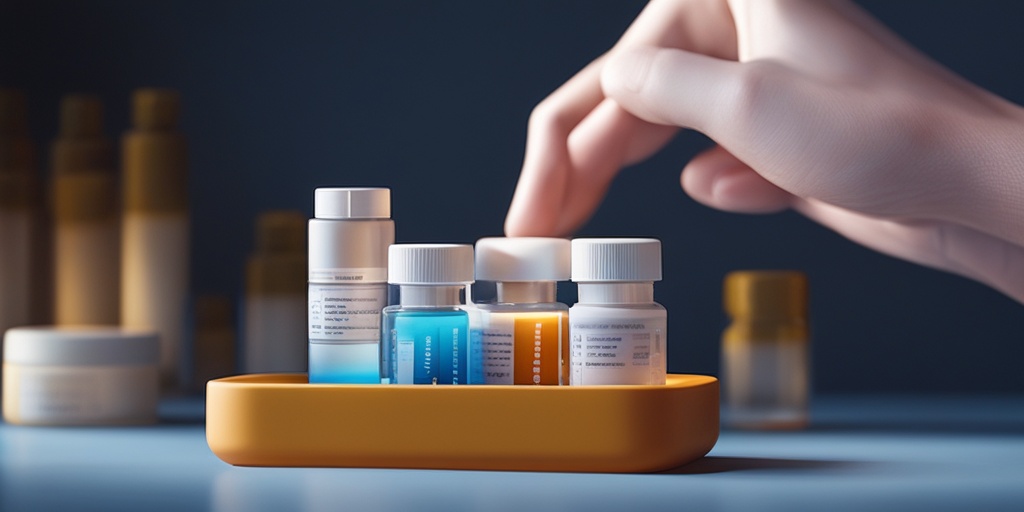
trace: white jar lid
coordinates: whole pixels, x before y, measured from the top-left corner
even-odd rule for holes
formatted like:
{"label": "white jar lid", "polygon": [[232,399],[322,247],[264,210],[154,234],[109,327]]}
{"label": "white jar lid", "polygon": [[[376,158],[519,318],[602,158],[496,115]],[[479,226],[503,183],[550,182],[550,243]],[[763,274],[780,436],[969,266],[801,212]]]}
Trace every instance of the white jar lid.
{"label": "white jar lid", "polygon": [[158,336],[155,332],[123,329],[111,326],[33,326],[12,328],[6,331],[4,338],[3,359],[4,363],[32,365],[81,366],[118,365],[156,365],[159,360],[159,349]]}
{"label": "white jar lid", "polygon": [[481,280],[507,282],[560,281],[568,280],[570,276],[570,243],[568,239],[535,237],[514,237],[510,238],[494,237],[479,239],[476,244],[476,279]]}
{"label": "white jar lid", "polygon": [[572,240],[572,281],[579,282],[643,282],[660,281],[662,277],[661,244],[659,240],[650,238],[580,238]]}
{"label": "white jar lid", "polygon": [[473,246],[458,244],[394,244],[389,247],[388,260],[388,282],[392,284],[407,285],[464,285],[474,282],[474,259]]}
{"label": "white jar lid", "polygon": [[314,192],[314,216],[319,219],[389,219],[391,212],[390,189],[386,188],[317,188]]}

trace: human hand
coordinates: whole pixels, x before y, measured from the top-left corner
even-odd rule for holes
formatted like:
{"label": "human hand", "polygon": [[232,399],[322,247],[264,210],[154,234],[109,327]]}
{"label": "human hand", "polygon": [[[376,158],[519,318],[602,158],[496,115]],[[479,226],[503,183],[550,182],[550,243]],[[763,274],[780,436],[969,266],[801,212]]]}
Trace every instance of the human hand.
{"label": "human hand", "polygon": [[611,51],[597,59],[537,106],[531,116],[524,167],[505,223],[508,236],[564,235],[579,227],[594,212],[618,170],[654,154],[682,127],[701,131],[719,144],[689,161],[680,180],[689,196],[709,206],[734,212],[763,213],[792,208],[857,242],[894,256],[977,279],[1024,303],[1024,110],[975,86],[922,55],[854,5],[843,1],[793,0],[652,0]]}

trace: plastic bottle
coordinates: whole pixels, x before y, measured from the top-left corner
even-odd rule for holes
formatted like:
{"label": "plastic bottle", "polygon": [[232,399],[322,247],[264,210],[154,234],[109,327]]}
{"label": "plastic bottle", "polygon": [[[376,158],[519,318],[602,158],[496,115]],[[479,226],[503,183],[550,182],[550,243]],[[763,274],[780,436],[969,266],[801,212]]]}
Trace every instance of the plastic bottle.
{"label": "plastic bottle", "polygon": [[121,321],[126,328],[153,330],[159,333],[161,353],[160,361],[161,385],[164,390],[174,390],[181,386],[182,351],[185,314],[189,281],[189,222],[187,188],[187,159],[185,138],[177,129],[179,113],[179,97],[174,91],[157,89],[139,89],[133,94],[132,103],[133,128],[123,136],[123,187]]}
{"label": "plastic bottle", "polygon": [[463,308],[463,295],[465,286],[473,282],[474,270],[473,247],[469,245],[445,244],[401,244],[390,246],[388,282],[399,286],[400,305],[388,306],[383,313],[383,340],[381,378],[383,383],[398,384],[468,384],[471,371],[468,314]]}
{"label": "plastic bottle", "polygon": [[306,372],[308,355],[306,303],[307,257],[305,243],[305,216],[297,211],[270,211],[259,215],[256,228],[256,250],[249,258],[246,270],[246,289],[244,309],[244,372],[249,373],[276,372]]}
{"label": "plastic bottle", "polygon": [[35,184],[35,148],[29,136],[26,100],[20,92],[8,89],[0,89],[0,337],[9,328],[30,323],[32,294],[30,289],[33,255],[33,199]]}
{"label": "plastic bottle", "polygon": [[792,271],[737,271],[727,275],[724,281],[724,306],[733,321],[722,334],[721,358],[725,409],[723,419],[734,427],[776,429],[799,428],[806,425],[810,382],[809,357],[809,339],[807,323],[807,280],[803,273]]}
{"label": "plastic bottle", "polygon": [[566,384],[569,331],[568,306],[556,301],[556,283],[570,278],[570,242],[565,238],[483,238],[476,243],[476,280],[496,281],[497,297],[495,304],[477,303],[471,311],[471,334],[474,339],[479,337],[482,353],[482,371],[484,384],[545,385]]}
{"label": "plastic bottle", "polygon": [[655,302],[653,282],[661,280],[661,242],[656,239],[630,238],[609,238],[605,239],[576,239],[572,241],[572,280],[578,283],[579,302],[570,309],[570,381],[571,385],[602,385],[625,384],[653,385],[665,383],[667,370],[666,348],[667,316],[665,308]]}
{"label": "plastic bottle", "polygon": [[103,108],[99,98],[88,95],[70,95],[62,99],[60,113],[60,132],[52,146],[54,239],[55,323],[59,325],[114,325],[119,322],[120,272],[120,231],[118,205],[118,183],[114,168],[112,142],[103,133]]}
{"label": "plastic bottle", "polygon": [[386,188],[317,188],[315,192],[315,218],[309,221],[308,312],[309,366],[309,383],[379,383],[380,325],[382,309],[387,305],[387,247],[394,242],[394,223],[390,218],[390,190]]}

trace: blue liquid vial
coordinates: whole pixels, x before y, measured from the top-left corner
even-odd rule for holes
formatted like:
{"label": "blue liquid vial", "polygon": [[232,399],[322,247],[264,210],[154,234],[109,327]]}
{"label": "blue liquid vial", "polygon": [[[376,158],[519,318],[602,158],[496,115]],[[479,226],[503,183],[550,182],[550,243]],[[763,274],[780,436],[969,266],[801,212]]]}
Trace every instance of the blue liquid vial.
{"label": "blue liquid vial", "polygon": [[392,352],[390,374],[394,384],[471,384],[468,368],[470,356],[468,339],[469,329],[468,315],[465,311],[454,308],[448,310],[437,308],[403,308],[399,306],[386,308],[384,312],[384,329],[389,337]]}
{"label": "blue liquid vial", "polygon": [[399,285],[399,304],[384,308],[381,331],[380,382],[388,384],[402,384],[453,385],[474,383],[473,374],[481,371],[474,362],[474,354],[470,336],[469,317],[463,306],[465,287],[473,281],[473,248],[468,245],[442,244],[399,244],[389,247],[389,283]]}

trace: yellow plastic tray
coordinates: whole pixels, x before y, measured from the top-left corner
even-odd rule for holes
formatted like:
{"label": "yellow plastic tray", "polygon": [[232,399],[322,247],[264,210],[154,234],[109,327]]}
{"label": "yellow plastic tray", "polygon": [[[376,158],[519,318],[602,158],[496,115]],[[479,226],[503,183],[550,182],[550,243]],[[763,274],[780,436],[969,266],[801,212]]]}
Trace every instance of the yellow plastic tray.
{"label": "yellow plastic tray", "polygon": [[704,456],[716,443],[719,430],[719,387],[716,378],[696,375],[670,375],[665,386],[594,386],[572,387],[494,386],[309,385],[304,374],[263,374],[224,378],[207,383],[206,437],[211,450],[226,463],[245,466],[356,467],[597,472],[651,472],[674,468]]}

